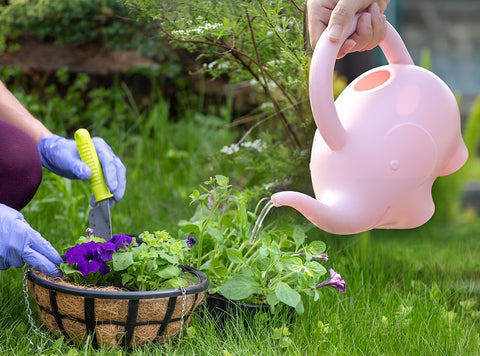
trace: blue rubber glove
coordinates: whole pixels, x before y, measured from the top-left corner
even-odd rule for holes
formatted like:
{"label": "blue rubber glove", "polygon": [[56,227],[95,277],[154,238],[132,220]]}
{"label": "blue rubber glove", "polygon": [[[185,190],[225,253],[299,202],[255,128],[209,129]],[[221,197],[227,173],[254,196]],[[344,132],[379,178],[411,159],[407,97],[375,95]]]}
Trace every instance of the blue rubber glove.
{"label": "blue rubber glove", "polygon": [[[90,167],[80,159],[77,147],[75,140],[51,134],[42,138],[38,144],[42,165],[54,173],[61,176],[71,179],[75,179],[88,180],[92,173]],[[105,177],[106,183],[109,189],[114,196],[112,200],[117,201],[122,200],[126,187],[126,169],[122,162],[114,153],[108,144],[101,137],[93,137],[92,139]]]}
{"label": "blue rubber glove", "polygon": [[10,267],[21,267],[26,263],[35,269],[47,275],[55,277],[61,277],[63,273],[56,267],[62,263],[62,259],[58,253],[47,240],[46,240],[26,222],[22,214],[16,210],[0,203],[0,269],[4,270]]}

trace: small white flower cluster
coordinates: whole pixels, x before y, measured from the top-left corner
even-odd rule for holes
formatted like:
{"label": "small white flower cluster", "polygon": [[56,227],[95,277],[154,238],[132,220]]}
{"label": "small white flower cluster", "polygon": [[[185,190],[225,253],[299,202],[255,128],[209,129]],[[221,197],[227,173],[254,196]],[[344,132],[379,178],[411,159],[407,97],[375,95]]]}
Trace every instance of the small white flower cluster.
{"label": "small white flower cluster", "polygon": [[238,144],[233,144],[229,146],[225,146],[219,151],[222,153],[226,153],[224,154],[231,155],[239,151],[240,147]]}
{"label": "small white flower cluster", "polygon": [[220,62],[220,64],[218,60],[215,60],[215,61],[208,63],[209,64],[205,63],[203,65],[204,68],[208,68],[210,70],[217,68],[218,69],[222,69],[224,70],[229,68],[230,67],[229,63],[225,62]]}
{"label": "small white flower cluster", "polygon": [[265,185],[264,189],[267,190],[274,190],[278,188],[290,186],[289,185],[293,182],[289,179],[285,179],[282,181],[281,181],[277,179],[272,182]]}
{"label": "small white flower cluster", "polygon": [[244,142],[240,144],[235,144],[235,143],[229,146],[225,146],[219,151],[222,153],[226,153],[224,154],[231,155],[239,151],[240,147],[256,149],[259,153],[260,152],[267,147],[267,144],[260,139],[255,139],[257,140]]}
{"label": "small white flower cluster", "polygon": [[259,152],[260,152],[267,147],[266,143],[264,142],[260,139],[255,139],[257,140],[245,142],[240,145],[243,147],[249,148],[248,147],[255,149]]}
{"label": "small white flower cluster", "polygon": [[200,26],[196,28],[181,30],[172,31],[173,36],[174,35],[183,36],[188,36],[192,34],[197,34],[202,33],[206,31],[212,30],[218,28],[223,25],[219,23],[212,23],[214,24],[209,23],[205,23],[205,24]]}

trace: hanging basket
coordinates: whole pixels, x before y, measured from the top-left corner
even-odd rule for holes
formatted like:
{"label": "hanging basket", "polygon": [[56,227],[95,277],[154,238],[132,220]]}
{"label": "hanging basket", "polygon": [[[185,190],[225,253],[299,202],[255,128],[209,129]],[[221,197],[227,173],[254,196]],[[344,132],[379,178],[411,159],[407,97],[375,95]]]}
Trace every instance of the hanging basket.
{"label": "hanging basket", "polygon": [[35,299],[38,306],[38,311],[41,319],[48,329],[58,336],[62,335],[76,343],[82,344],[86,342],[88,335],[91,335],[93,348],[101,345],[118,346],[129,348],[134,345],[141,346],[147,343],[154,342],[162,343],[177,335],[190,320],[193,310],[206,299],[204,291],[208,288],[208,279],[204,273],[187,266],[182,266],[183,271],[196,277],[196,282],[185,288],[153,291],[122,291],[103,288],[83,288],[75,286],[60,279],[49,278],[31,269],[27,269],[28,289]]}

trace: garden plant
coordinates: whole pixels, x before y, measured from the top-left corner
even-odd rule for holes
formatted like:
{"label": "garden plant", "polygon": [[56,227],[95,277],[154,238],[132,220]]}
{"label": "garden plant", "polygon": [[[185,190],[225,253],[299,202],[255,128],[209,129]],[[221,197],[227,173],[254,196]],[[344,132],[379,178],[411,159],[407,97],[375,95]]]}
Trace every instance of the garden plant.
{"label": "garden plant", "polygon": [[65,261],[60,267],[65,279],[75,285],[82,286],[114,286],[128,290],[141,291],[165,289],[174,289],[188,286],[187,279],[181,278],[182,272],[180,267],[186,258],[185,254],[189,253],[190,243],[174,239],[165,231],[157,231],[153,233],[145,231],[137,237],[133,237],[123,234],[116,234],[108,241],[95,237],[87,228],[87,237],[82,237],[77,240],[75,245],[67,249],[65,253]]}
{"label": "garden plant", "polygon": [[[230,300],[239,301],[250,304],[268,304],[272,309],[279,305],[285,305],[296,310],[301,315],[304,311],[304,305],[307,299],[318,300],[321,296],[320,287],[331,286],[345,293],[345,282],[338,273],[330,268],[330,278],[325,281],[324,275],[328,272],[320,261],[328,261],[325,243],[319,240],[312,241],[307,244],[305,227],[299,224],[295,225],[281,220],[273,220],[255,230],[255,224],[261,220],[258,199],[244,191],[233,191],[228,178],[221,175],[212,177],[191,194],[192,204],[196,207],[194,215],[188,220],[180,221],[181,231],[191,240],[197,242],[191,247],[190,264],[205,272],[209,278],[211,287],[208,293],[213,294],[217,293]],[[253,203],[257,205],[255,211],[251,207]]]}

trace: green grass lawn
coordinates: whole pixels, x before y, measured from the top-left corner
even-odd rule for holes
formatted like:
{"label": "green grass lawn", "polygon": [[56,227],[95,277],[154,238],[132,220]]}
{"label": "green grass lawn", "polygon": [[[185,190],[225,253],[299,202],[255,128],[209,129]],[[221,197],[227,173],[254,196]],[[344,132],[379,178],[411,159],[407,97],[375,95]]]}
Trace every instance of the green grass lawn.
{"label": "green grass lawn", "polygon": [[[271,318],[264,315],[252,320],[233,319],[220,328],[207,314],[195,314],[182,339],[174,339],[165,345],[154,345],[131,351],[132,355],[440,355],[480,355],[479,319],[480,315],[479,293],[480,289],[480,224],[474,217],[465,215],[447,222],[433,221],[418,229],[398,231],[379,230],[357,236],[332,236],[314,228],[310,233],[310,239],[322,239],[327,243],[330,259],[326,265],[335,269],[347,283],[344,295],[333,289],[322,289],[322,299],[307,306],[305,313],[290,320],[283,316]],[[91,126],[92,135],[102,135],[124,161],[128,171],[127,191],[124,199],[112,208],[113,232],[136,233],[146,230],[166,229],[175,233],[177,221],[190,215],[188,195],[202,182],[217,173],[228,175],[214,156],[223,145],[230,144],[234,135],[217,119],[192,115],[187,119],[169,123],[159,106],[157,111],[141,117],[142,127],[135,131],[122,131],[120,125],[109,128]],[[18,268],[0,272],[0,355],[26,355],[30,353],[46,355],[124,355],[124,351],[106,349],[92,350],[90,345],[74,346],[54,337],[36,321],[48,338],[37,335],[27,318],[22,285],[23,271]],[[60,250],[85,232],[91,192],[88,183],[60,178],[45,171],[44,181],[33,201],[23,212],[29,223]]]}
{"label": "green grass lawn", "polygon": [[[166,345],[133,350],[134,355],[174,354],[179,355],[353,355],[477,355],[480,351],[479,325],[480,307],[478,303],[479,289],[479,263],[480,243],[477,237],[478,223],[428,225],[418,229],[405,231],[377,231],[357,236],[337,237],[320,234],[330,247],[331,266],[341,273],[348,284],[344,295],[332,289],[324,290],[322,300],[308,306],[304,315],[296,315],[292,321],[283,316],[271,319],[265,316],[248,320],[248,328],[244,327],[243,320],[231,319],[220,330],[208,315],[196,314],[182,339],[174,339]],[[106,355],[119,355],[121,351],[105,349],[94,351],[87,345],[80,347],[47,340],[35,334],[28,322],[23,301],[22,282],[22,270],[1,271],[1,310],[0,353],[5,354],[23,355],[32,350],[31,341],[40,346],[42,354],[69,355],[93,354]],[[47,214],[44,219],[55,219],[55,216]]]}

